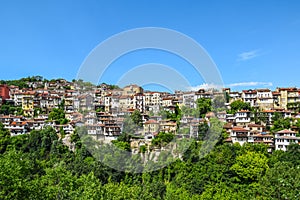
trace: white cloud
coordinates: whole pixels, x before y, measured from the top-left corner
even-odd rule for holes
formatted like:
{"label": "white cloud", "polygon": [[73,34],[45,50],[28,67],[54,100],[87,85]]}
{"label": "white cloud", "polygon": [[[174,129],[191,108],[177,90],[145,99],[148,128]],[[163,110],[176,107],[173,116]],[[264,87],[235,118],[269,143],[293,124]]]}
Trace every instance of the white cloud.
{"label": "white cloud", "polygon": [[259,87],[257,86],[264,87],[269,87],[273,86],[273,83],[271,82],[240,82],[238,83],[234,83],[223,85],[210,84],[204,83],[196,86],[192,86],[187,88],[187,91],[198,91],[199,89],[203,89],[207,90],[212,89],[220,89],[228,87],[232,88],[237,87]]}
{"label": "white cloud", "polygon": [[227,84],[226,87],[240,87],[255,86],[260,86],[269,87],[273,86],[272,82],[241,82],[239,83],[235,83]]}
{"label": "white cloud", "polygon": [[219,89],[224,88],[224,86],[213,84],[203,83],[203,84],[195,86],[190,86],[192,87],[187,88],[187,90],[192,91],[198,91],[200,89],[206,89],[204,90],[213,89]]}
{"label": "white cloud", "polygon": [[244,61],[252,59],[258,56],[260,56],[259,52],[261,51],[257,49],[258,50],[254,50],[245,52],[238,54],[238,59],[236,60],[240,61]]}

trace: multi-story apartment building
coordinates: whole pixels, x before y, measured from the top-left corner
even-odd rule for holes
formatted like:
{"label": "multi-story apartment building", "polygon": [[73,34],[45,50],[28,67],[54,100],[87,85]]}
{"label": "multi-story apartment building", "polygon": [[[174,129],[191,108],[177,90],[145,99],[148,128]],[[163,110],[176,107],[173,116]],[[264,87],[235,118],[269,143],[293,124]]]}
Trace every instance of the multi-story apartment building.
{"label": "multi-story apartment building", "polygon": [[277,88],[276,91],[280,93],[279,104],[281,108],[286,109],[288,108],[288,104],[291,103],[293,103],[300,102],[300,98],[298,89],[296,88]]}
{"label": "multi-story apartment building", "polygon": [[0,87],[0,98],[3,100],[5,100],[10,98],[10,91],[8,86],[6,85],[1,84]]}
{"label": "multi-story apartment building", "polygon": [[152,112],[157,113],[162,105],[162,94],[159,92],[146,92],[144,93],[145,97],[145,109],[148,111],[154,111]]}
{"label": "multi-story apartment building", "polygon": [[27,116],[33,116],[34,114],[34,102],[35,92],[33,91],[26,91],[28,92],[24,92],[22,98],[22,108],[24,112],[24,115]]}
{"label": "multi-story apartment building", "polygon": [[182,104],[187,107],[192,108],[196,108],[197,106],[196,102],[197,98],[196,100],[197,96],[196,97],[195,92],[191,92],[193,91],[189,92],[183,92],[182,97]]}
{"label": "multi-story apartment building", "polygon": [[138,110],[142,113],[144,113],[146,111],[145,108],[145,95],[142,93],[135,93],[137,94],[133,95],[133,109]]}

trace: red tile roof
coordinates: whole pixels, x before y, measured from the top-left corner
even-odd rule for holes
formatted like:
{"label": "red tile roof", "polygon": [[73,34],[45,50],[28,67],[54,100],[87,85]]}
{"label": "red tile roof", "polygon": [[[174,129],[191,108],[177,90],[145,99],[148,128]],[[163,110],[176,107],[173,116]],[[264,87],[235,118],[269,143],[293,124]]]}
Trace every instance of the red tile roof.
{"label": "red tile roof", "polygon": [[286,129],[282,130],[275,133],[284,133],[282,134],[289,133],[294,133],[295,135],[296,132]]}
{"label": "red tile roof", "polygon": [[248,132],[248,130],[244,128],[240,127],[234,127],[233,126],[232,131],[241,132]]}

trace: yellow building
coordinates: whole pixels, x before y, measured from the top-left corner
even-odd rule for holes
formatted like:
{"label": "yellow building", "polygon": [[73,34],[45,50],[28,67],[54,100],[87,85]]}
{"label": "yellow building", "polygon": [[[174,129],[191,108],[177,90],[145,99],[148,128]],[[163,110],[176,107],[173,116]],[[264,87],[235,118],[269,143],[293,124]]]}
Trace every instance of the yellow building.
{"label": "yellow building", "polygon": [[34,92],[32,91],[27,92],[23,93],[22,102],[22,110],[24,111],[24,115],[27,116],[34,116]]}
{"label": "yellow building", "polygon": [[288,105],[288,103],[294,103],[299,102],[299,92],[297,88],[277,88],[277,92],[281,93],[280,94],[280,97],[278,102],[281,108],[286,109],[287,109]]}

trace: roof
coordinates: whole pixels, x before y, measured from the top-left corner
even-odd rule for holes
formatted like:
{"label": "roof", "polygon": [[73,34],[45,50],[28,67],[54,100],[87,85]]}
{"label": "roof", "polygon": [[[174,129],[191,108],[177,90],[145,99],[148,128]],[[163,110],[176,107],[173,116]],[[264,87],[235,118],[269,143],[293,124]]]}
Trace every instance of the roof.
{"label": "roof", "polygon": [[265,127],[263,125],[255,124],[248,124],[248,127]]}
{"label": "roof", "polygon": [[248,130],[244,128],[240,127],[234,127],[233,126],[232,131],[241,132],[248,132]]}
{"label": "roof", "polygon": [[255,134],[257,135],[253,135],[252,137],[261,138],[273,138],[274,136],[273,135],[261,134]]}
{"label": "roof", "polygon": [[296,132],[286,129],[282,130],[275,133],[283,134],[288,133],[292,133],[296,134]]}
{"label": "roof", "polygon": [[288,136],[280,136],[275,138],[284,139],[293,139],[300,140],[300,137]]}
{"label": "roof", "polygon": [[272,90],[268,89],[257,89],[257,92],[270,92]]}
{"label": "roof", "polygon": [[232,128],[232,123],[226,123],[223,127],[223,128],[228,129]]}
{"label": "roof", "polygon": [[256,94],[258,92],[255,90],[244,90],[241,92],[248,94]]}
{"label": "roof", "polygon": [[159,123],[155,120],[151,119],[147,121],[146,120],[145,124],[157,124]]}
{"label": "roof", "polygon": [[251,111],[248,110],[241,110],[237,112],[245,112],[243,113],[247,112],[247,113]]}
{"label": "roof", "polygon": [[291,88],[278,88],[279,91],[297,91],[297,88],[289,87]]}
{"label": "roof", "polygon": [[270,113],[274,113],[276,111],[274,110],[265,110],[261,112]]}

